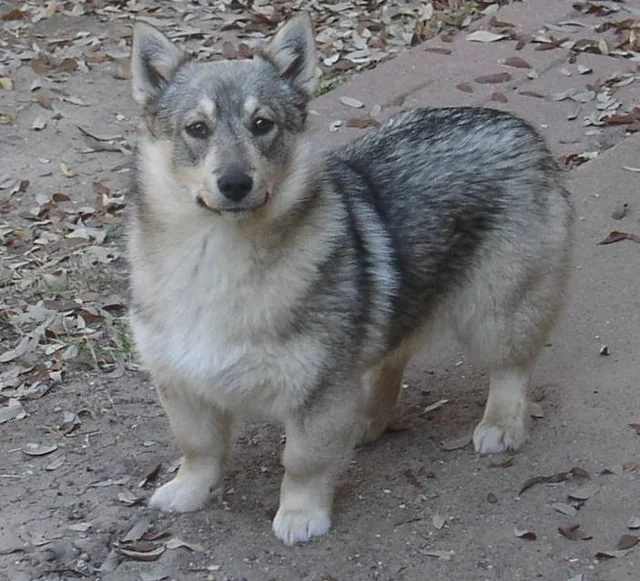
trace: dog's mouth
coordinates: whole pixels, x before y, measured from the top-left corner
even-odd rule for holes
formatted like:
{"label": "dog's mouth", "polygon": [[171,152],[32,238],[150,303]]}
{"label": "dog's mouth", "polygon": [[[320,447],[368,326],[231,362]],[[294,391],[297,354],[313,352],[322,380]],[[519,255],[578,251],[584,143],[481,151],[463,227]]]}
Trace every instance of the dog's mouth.
{"label": "dog's mouth", "polygon": [[266,205],[270,197],[270,193],[266,192],[264,198],[260,203],[252,205],[236,205],[224,207],[213,207],[207,204],[207,203],[203,197],[199,195],[196,198],[196,202],[201,208],[206,209],[220,215],[225,214],[229,214],[238,216],[247,215],[260,208]]}

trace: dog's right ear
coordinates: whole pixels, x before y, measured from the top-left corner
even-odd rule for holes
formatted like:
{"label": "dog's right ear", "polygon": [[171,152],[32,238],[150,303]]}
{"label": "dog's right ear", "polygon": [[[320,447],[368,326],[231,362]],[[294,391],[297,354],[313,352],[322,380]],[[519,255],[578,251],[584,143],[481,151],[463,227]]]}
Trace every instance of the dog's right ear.
{"label": "dog's right ear", "polygon": [[176,70],[188,57],[163,34],[155,27],[142,21],[136,21],[133,37],[131,63],[133,94],[134,99],[143,107],[158,96],[172,78]]}

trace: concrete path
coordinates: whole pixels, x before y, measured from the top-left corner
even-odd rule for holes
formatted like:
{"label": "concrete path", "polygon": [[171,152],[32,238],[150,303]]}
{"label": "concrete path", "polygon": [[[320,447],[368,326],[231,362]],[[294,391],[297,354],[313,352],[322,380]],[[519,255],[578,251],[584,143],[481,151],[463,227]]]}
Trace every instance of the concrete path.
{"label": "concrete path", "polygon": [[[321,147],[341,144],[401,109],[418,106],[483,105],[515,112],[540,130],[566,169],[578,216],[575,268],[569,305],[535,372],[534,385],[542,416],[534,421],[530,443],[513,458],[480,458],[464,443],[481,415],[487,384],[485,375],[468,364],[451,338],[442,336],[410,367],[396,425],[400,430],[361,450],[343,479],[337,495],[334,527],[329,535],[305,547],[285,548],[272,536],[269,521],[276,504],[280,479],[278,431],[264,426],[253,427],[238,444],[223,506],[173,518],[116,501],[117,486],[93,486],[86,482],[144,475],[144,468],[159,456],[168,465],[178,454],[145,376],[129,372],[118,381],[81,379],[46,398],[49,409],[67,409],[71,396],[103,402],[104,414],[82,419],[93,436],[73,451],[80,467],[64,476],[46,473],[29,459],[30,480],[3,481],[0,550],[24,533],[59,539],[47,548],[25,556],[0,556],[0,580],[71,579],[80,558],[90,557],[92,566],[100,566],[113,546],[139,518],[149,517],[155,530],[171,529],[173,535],[202,545],[202,551],[167,550],[157,562],[116,561],[88,578],[121,581],[148,579],[280,581],[636,581],[640,575],[640,546],[615,552],[622,535],[640,535],[627,526],[640,516],[640,437],[629,424],[640,424],[640,243],[630,240],[599,246],[612,230],[640,235],[640,136],[627,134],[640,128],[640,54],[616,54],[616,22],[640,18],[639,4],[566,0],[530,0],[505,7],[450,38],[439,36],[361,75],[313,103],[311,119]],[[93,72],[84,95],[100,92],[103,114],[85,113],[85,125],[92,122],[109,133],[108,119],[120,113],[135,120],[135,111],[124,85]],[[33,157],[54,157],[51,143],[43,139],[24,141],[17,134],[4,140],[15,168],[33,173]],[[41,433],[46,410],[37,409],[5,438],[5,458],[14,458],[27,434]],[[519,495],[523,483],[532,478],[574,470],[573,476],[562,482],[539,482]],[[74,127],[62,127],[55,148],[72,152]],[[101,160],[91,171],[123,184],[123,178]],[[481,30],[508,36],[492,42],[473,42],[466,37]],[[93,523],[90,530],[68,527],[79,519]],[[361,101],[359,109],[344,104],[344,96]],[[425,414],[425,408],[445,398],[449,402]],[[80,154],[71,166],[83,172]]]}

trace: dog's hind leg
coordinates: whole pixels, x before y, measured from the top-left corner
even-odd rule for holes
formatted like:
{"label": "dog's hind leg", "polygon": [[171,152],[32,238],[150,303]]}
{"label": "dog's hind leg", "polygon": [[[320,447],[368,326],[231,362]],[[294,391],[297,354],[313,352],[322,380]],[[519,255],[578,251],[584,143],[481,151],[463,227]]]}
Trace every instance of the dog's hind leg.
{"label": "dog's hind leg", "polygon": [[[526,442],[529,419],[528,392],[532,367],[556,320],[563,304],[566,281],[566,265],[559,259],[554,265],[552,261],[543,268],[530,271],[527,265],[518,270],[494,264],[482,270],[483,278],[472,281],[458,303],[454,317],[458,336],[469,352],[471,359],[487,368],[490,374],[489,394],[483,418],[476,428],[473,437],[475,449],[481,453],[498,453],[519,448]],[[502,264],[509,264],[507,259]]]}
{"label": "dog's hind leg", "polygon": [[187,390],[159,388],[160,400],[168,417],[176,440],[183,454],[181,465],[175,478],[157,489],[150,500],[150,505],[165,511],[188,512],[200,509],[211,496],[212,492],[220,485],[230,446],[232,426],[231,413],[222,411],[209,402],[189,394]]}
{"label": "dog's hind leg", "polygon": [[403,352],[395,352],[388,355],[372,368],[366,371],[363,377],[363,385],[365,392],[366,402],[364,431],[360,443],[365,444],[376,440],[384,433],[388,426],[399,398],[404,370],[409,357]]}

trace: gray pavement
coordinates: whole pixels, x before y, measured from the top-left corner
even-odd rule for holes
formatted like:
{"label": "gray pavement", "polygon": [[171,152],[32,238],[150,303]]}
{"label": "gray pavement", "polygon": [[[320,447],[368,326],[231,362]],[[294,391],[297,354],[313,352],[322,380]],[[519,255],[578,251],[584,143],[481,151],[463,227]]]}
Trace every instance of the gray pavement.
{"label": "gray pavement", "polygon": [[[359,76],[313,103],[311,119],[320,147],[335,146],[368,130],[348,127],[350,118],[384,119],[403,108],[421,106],[483,105],[515,112],[538,128],[562,163],[586,161],[566,175],[578,215],[574,273],[568,306],[535,371],[534,386],[544,414],[534,421],[528,446],[501,467],[492,466],[506,459],[477,457],[468,446],[448,452],[442,444],[469,435],[481,415],[488,378],[467,363],[450,337],[438,337],[410,367],[395,425],[403,429],[360,451],[338,489],[334,525],[330,534],[305,547],[285,548],[272,536],[268,520],[276,504],[280,477],[278,431],[264,426],[254,427],[239,441],[224,503],[194,514],[168,518],[140,506],[126,506],[116,500],[117,486],[91,486],[89,482],[133,475],[138,482],[146,465],[160,458],[166,467],[178,454],[144,374],[128,372],[120,380],[81,379],[46,397],[49,409],[67,409],[69,400],[101,402],[104,415],[83,418],[87,439],[68,450],[79,468],[64,475],[45,473],[29,460],[29,480],[1,482],[0,552],[23,533],[57,539],[50,547],[53,557],[34,554],[0,556],[0,580],[72,579],[81,551],[99,567],[112,545],[140,518],[149,517],[156,531],[171,528],[173,535],[202,545],[202,551],[167,550],[157,562],[126,560],[88,578],[120,581],[169,578],[220,581],[438,581],[637,581],[640,575],[640,545],[607,558],[597,553],[613,550],[623,534],[640,535],[627,527],[632,517],[640,517],[640,437],[628,424],[640,423],[640,244],[627,240],[608,245],[598,245],[613,230],[639,235],[640,135],[628,135],[629,123],[607,125],[603,115],[634,115],[640,105],[639,54],[622,56],[570,51],[571,43],[589,39],[609,53],[615,46],[615,29],[594,30],[604,23],[640,18],[639,3],[594,3],[619,9],[606,17],[576,11],[573,0],[530,0],[509,5],[446,40],[439,36]],[[133,125],[136,115],[126,84],[92,71],[73,91],[88,101],[99,92],[101,103],[83,110],[83,122],[107,133]],[[77,196],[97,177],[124,186],[119,160],[85,158],[73,150],[76,127],[62,118],[54,143],[78,173]],[[24,141],[16,132],[2,142],[14,167],[40,184],[32,156],[57,158],[49,141],[31,133]],[[5,439],[6,473],[20,471],[14,452],[51,422],[45,409],[34,409]],[[571,470],[574,466],[590,472],[592,486],[581,503],[568,499],[586,480],[536,485],[519,496],[520,487],[529,478]],[[475,30],[508,31],[525,41],[518,51],[515,38],[486,43],[466,40]],[[568,540],[557,530],[574,522],[590,540]],[[479,83],[474,79],[507,72],[511,78],[499,83]],[[79,519],[93,523],[91,530],[70,532],[69,524]],[[564,39],[564,47],[540,50],[550,38]],[[513,529],[534,531],[536,540],[519,539]],[[340,99],[346,96],[361,100],[363,108],[348,107]],[[423,409],[443,398],[450,401],[429,414]],[[525,61],[529,69],[506,65],[516,57]],[[624,204],[629,205],[622,220],[611,217]],[[53,189],[66,180],[57,174],[49,178]],[[30,79],[23,71],[17,80],[28,86]],[[120,126],[113,125],[116,114],[124,113]],[[492,26],[491,18],[514,26]],[[134,485],[136,495],[147,493]]]}

